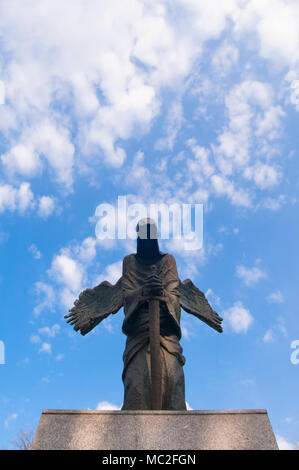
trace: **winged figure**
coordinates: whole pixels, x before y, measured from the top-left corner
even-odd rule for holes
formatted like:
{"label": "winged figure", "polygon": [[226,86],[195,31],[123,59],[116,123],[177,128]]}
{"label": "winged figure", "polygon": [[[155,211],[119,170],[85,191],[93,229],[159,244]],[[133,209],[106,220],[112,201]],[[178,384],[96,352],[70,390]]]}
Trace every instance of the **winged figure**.
{"label": "winged figure", "polygon": [[123,261],[122,275],[115,285],[105,281],[92,289],[87,289],[81,293],[70,312],[65,317],[75,330],[85,335],[111,314],[116,314],[123,306],[124,310],[124,318],[122,330],[127,337],[126,346],[123,357],[124,365],[122,377],[124,385],[124,397],[123,410],[134,409],[151,409],[151,391],[149,324],[149,298],[153,296],[163,299],[160,303],[160,356],[161,364],[162,404],[161,409],[176,410],[186,410],[183,366],[185,362],[180,343],[182,333],[180,325],[181,309],[195,316],[217,331],[222,332],[222,319],[211,307],[204,294],[188,279],[183,282],[179,279],[175,260],[172,255],[159,252],[156,224],[150,219],[142,219],[137,226],[138,235],[137,240],[137,253],[126,256]]}

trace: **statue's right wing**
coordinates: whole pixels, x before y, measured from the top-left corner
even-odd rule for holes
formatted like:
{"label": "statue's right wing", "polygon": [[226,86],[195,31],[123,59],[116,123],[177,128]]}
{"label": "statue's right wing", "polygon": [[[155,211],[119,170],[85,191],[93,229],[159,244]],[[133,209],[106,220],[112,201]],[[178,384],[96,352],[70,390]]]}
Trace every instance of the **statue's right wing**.
{"label": "statue's right wing", "polygon": [[223,320],[212,308],[206,298],[203,292],[198,289],[189,278],[179,284],[180,305],[185,311],[195,316],[204,322],[217,331],[221,333],[223,330],[221,324]]}
{"label": "statue's right wing", "polygon": [[79,296],[69,314],[64,317],[68,319],[67,322],[74,326],[74,330],[76,331],[80,330],[81,334],[85,335],[93,329],[97,325],[111,314],[115,314],[123,306],[122,281],[121,277],[114,286],[107,281],[103,282],[94,288],[84,290]]}

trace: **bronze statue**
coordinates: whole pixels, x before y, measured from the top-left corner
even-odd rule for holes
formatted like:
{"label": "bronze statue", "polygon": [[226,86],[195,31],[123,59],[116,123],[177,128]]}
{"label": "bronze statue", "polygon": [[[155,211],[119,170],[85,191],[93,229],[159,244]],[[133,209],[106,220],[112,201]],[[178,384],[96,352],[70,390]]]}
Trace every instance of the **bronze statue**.
{"label": "bronze statue", "polygon": [[123,410],[146,410],[151,409],[174,410],[185,410],[185,388],[183,368],[185,361],[179,341],[181,337],[180,319],[181,315],[181,307],[187,312],[192,314],[219,332],[223,332],[221,325],[222,320],[209,304],[205,296],[190,280],[179,281],[175,259],[172,255],[161,253],[158,244],[157,227],[151,219],[142,219],[137,226],[137,253],[124,257],[122,276],[114,286],[105,281],[93,289],[87,289],[80,294],[69,314],[65,316],[76,331],[80,330],[82,335],[86,334],[107,317],[118,312],[123,306],[125,315],[122,330],[127,337],[125,352],[123,356],[124,366],[122,377],[124,385],[124,397]]}

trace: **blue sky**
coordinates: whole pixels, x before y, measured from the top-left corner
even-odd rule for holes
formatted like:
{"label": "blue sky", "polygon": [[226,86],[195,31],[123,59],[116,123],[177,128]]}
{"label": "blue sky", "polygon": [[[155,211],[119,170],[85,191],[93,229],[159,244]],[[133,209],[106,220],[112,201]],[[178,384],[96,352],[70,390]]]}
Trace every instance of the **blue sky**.
{"label": "blue sky", "polygon": [[291,342],[299,340],[298,311],[298,234],[299,4],[294,0],[163,1],[115,0],[108,3],[96,0],[30,1],[0,0],[0,270],[1,316],[0,339],[5,344],[5,364],[0,365],[0,448],[9,448],[19,429],[36,428],[42,409],[98,409],[121,406],[123,394],[121,375],[125,337],[121,333],[123,311],[108,319],[85,337],[75,333],[62,319],[81,290],[106,279],[114,283],[120,275],[122,258],[135,249],[132,240],[104,242],[95,238],[95,208],[102,203],[116,204],[118,196],[127,196],[129,203],[202,203],[204,207],[204,244],[201,250],[189,252],[171,240],[161,242],[161,249],[175,255],[181,280],[190,277],[207,296],[215,310],[224,318],[224,334],[219,334],[184,312],[182,318],[187,403],[194,409],[233,409],[266,408],[282,449],[299,447],[298,365],[291,363]]}

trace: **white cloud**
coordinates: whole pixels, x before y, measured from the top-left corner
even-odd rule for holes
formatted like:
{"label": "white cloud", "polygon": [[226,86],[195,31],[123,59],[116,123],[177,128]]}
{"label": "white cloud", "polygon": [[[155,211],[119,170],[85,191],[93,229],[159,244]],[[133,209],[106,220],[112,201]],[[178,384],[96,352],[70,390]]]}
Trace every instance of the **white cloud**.
{"label": "white cloud", "polygon": [[293,418],[291,417],[287,417],[286,419],[285,417],[285,422],[288,423],[289,423],[293,422]]}
{"label": "white cloud", "polygon": [[[0,5],[0,25],[3,29],[3,53],[9,52],[2,74],[6,84],[7,104],[0,107],[0,126],[8,142],[7,148],[1,158],[8,175],[18,174],[31,178],[38,176],[46,169],[66,191],[71,191],[75,173],[92,174],[91,169],[100,160],[116,168],[122,166],[126,158],[123,141],[146,132],[161,109],[162,92],[166,90],[182,90],[170,103],[166,125],[166,136],[156,144],[164,149],[172,149],[184,119],[183,96],[197,71],[204,45],[207,41],[220,38],[226,27],[230,35],[220,42],[211,60],[213,69],[223,74],[237,64],[239,56],[238,44],[243,40],[245,47],[250,33],[251,51],[258,37],[261,46],[257,50],[264,58],[286,62],[295,70],[298,33],[295,27],[298,9],[293,1],[286,6],[281,0],[241,2],[237,0],[228,0],[212,7],[210,1],[176,0],[173,5],[158,2],[154,5],[140,0],[112,0],[109,5],[97,0],[77,0],[75,7],[72,1],[44,0],[43,5],[36,6],[36,2],[29,0],[25,6],[18,6],[19,15],[15,16],[16,0]],[[235,178],[239,176],[262,190],[271,188],[279,182],[281,177],[278,166],[265,161],[273,150],[271,142],[279,136],[284,110],[274,102],[275,94],[269,84],[253,79],[254,74],[244,73],[241,82],[228,91],[225,101],[228,122],[223,127],[216,145],[209,149],[201,149],[195,160],[187,161],[197,178],[207,176],[207,182],[201,190],[201,196],[205,203],[211,191],[218,196],[228,197],[235,206],[251,207],[250,192]],[[277,39],[277,23],[283,11],[279,29],[284,32],[282,40]],[[255,144],[260,158],[260,164],[252,161]],[[47,217],[49,206],[37,211]],[[141,164],[134,170],[146,172],[146,168]],[[205,76],[200,76],[200,86],[204,87]],[[212,89],[216,85],[210,80]],[[67,16],[67,24],[62,20]]]}
{"label": "white cloud", "polygon": [[265,135],[270,140],[277,138],[280,134],[281,124],[281,120],[285,115],[285,113],[280,106],[272,106],[265,111],[264,115],[258,117],[256,123],[256,136],[260,137]]}
{"label": "white cloud", "polygon": [[121,410],[119,409],[121,408],[116,405],[106,401],[102,401],[101,403],[100,401],[96,407],[96,410]]}
{"label": "white cloud", "polygon": [[261,208],[273,211],[278,211],[282,206],[285,202],[285,197],[282,195],[278,195],[280,196],[274,197],[276,198],[270,197],[263,199],[261,199],[257,206],[259,208]]}
{"label": "white cloud", "polygon": [[[213,245],[212,243],[206,242],[202,248],[194,251],[190,251],[185,249],[185,243],[183,239],[172,239],[166,241],[165,248],[171,252],[177,254],[179,258],[177,260],[178,268],[181,279],[188,278],[193,278],[197,275],[199,270],[201,266],[205,265],[212,256],[217,256],[223,249],[223,245],[220,243]],[[161,242],[162,251],[165,249]]]}
{"label": "white cloud", "polygon": [[280,0],[251,0],[241,12],[238,21],[239,25],[239,29],[247,24],[247,28],[253,29],[256,33],[259,40],[259,52],[262,57],[280,66],[292,65],[298,60],[299,38],[298,28],[299,14],[298,3],[292,0],[287,2]]}
{"label": "white cloud", "polygon": [[36,174],[40,166],[40,162],[37,154],[31,146],[27,145],[21,144],[17,144],[12,147],[8,153],[4,154],[1,158],[4,165],[10,174],[15,172],[27,177],[32,176]]}
{"label": "white cloud", "polygon": [[35,244],[32,244],[28,249],[28,251],[32,254],[35,259],[39,259],[43,256],[42,255],[40,251]]}
{"label": "white cloud", "polygon": [[195,174],[197,178],[201,176],[201,179],[197,181],[202,183],[204,179],[210,177],[214,173],[215,169],[211,161],[210,151],[207,149],[198,145],[195,139],[190,139],[186,142],[192,151],[194,156],[194,160],[188,160],[188,165],[191,172]]}
{"label": "white cloud", "polygon": [[277,443],[280,450],[296,450],[296,446],[292,443],[283,437],[279,435],[276,435]]}
{"label": "white cloud", "polygon": [[83,269],[81,265],[76,261],[78,260],[73,259],[67,250],[62,250],[60,254],[55,256],[52,262],[50,273],[49,271],[50,276],[58,282],[63,284],[72,291],[79,291],[82,285],[83,275]]}
{"label": "white cloud", "polygon": [[1,79],[0,82],[0,105],[3,105],[5,102],[5,86],[3,81]]}
{"label": "white cloud", "polygon": [[275,340],[275,335],[272,329],[271,329],[267,330],[267,331],[262,339],[263,342],[267,344],[269,343],[273,343]]}
{"label": "white cloud", "polygon": [[91,262],[95,257],[96,255],[96,249],[97,241],[96,239],[91,237],[86,237],[88,238],[84,239],[81,245],[77,245],[74,249],[75,254],[82,262],[87,263]]}
{"label": "white cloud", "polygon": [[[21,216],[32,210],[37,208],[37,214],[42,217],[46,218],[51,214],[54,209],[55,203],[55,199],[47,196],[41,196],[36,199],[31,189],[31,184],[27,182],[21,182],[18,188],[10,184],[0,183],[0,213],[5,211],[18,212]],[[38,198],[38,204],[36,203]]]}
{"label": "white cloud", "polygon": [[194,335],[194,330],[193,326],[192,319],[190,319],[188,315],[185,315],[184,311],[183,314],[181,321],[182,338],[187,341],[190,341],[191,339]]}
{"label": "white cloud", "polygon": [[285,325],[285,321],[283,317],[278,317],[275,323],[272,328],[268,329],[262,339],[262,340],[265,344],[274,343],[280,337],[284,337],[282,338],[288,339],[288,333]]}
{"label": "white cloud", "polygon": [[[61,304],[64,308],[69,309],[78,295],[84,288],[88,279],[88,268],[96,255],[97,240],[92,237],[87,237],[81,243],[72,244],[68,247],[61,249],[59,253],[54,255],[52,261],[51,266],[47,273],[50,279],[51,283],[37,282],[35,285],[35,291],[37,295],[42,297],[40,303],[35,307],[34,311],[35,317],[45,310],[53,310],[55,306],[61,308]],[[113,269],[108,273],[113,276]]]}
{"label": "white cloud", "polygon": [[24,214],[27,210],[32,208],[34,204],[34,197],[29,183],[24,182],[20,184],[19,188],[16,188],[10,185],[6,184],[0,184],[0,213],[4,211],[4,210],[17,211],[21,214]]}
{"label": "white cloud", "polygon": [[[32,1],[27,2],[26,8],[19,6],[19,16],[14,16],[15,1],[1,5],[1,24],[5,41],[4,46],[10,53],[5,75],[7,79],[7,99],[10,106],[5,108],[5,115],[13,114],[9,122],[11,129],[21,130],[18,140],[12,141],[9,151],[2,158],[4,164],[10,171],[33,176],[43,167],[46,160],[53,170],[58,181],[70,188],[73,180],[74,146],[70,132],[71,124],[68,114],[63,112],[63,107],[52,109],[56,104],[73,104],[74,118],[80,123],[77,144],[84,153],[99,153],[94,150],[100,146],[105,161],[115,167],[121,166],[126,157],[125,151],[116,141],[129,138],[137,127],[143,131],[147,129],[159,109],[159,94],[161,87],[166,84],[170,86],[189,72],[195,56],[194,49],[198,52],[201,48],[189,37],[189,31],[182,35],[174,28],[164,6],[150,7],[138,0],[114,1],[104,7],[101,2],[90,0],[87,5],[81,0],[74,4],[68,0],[63,5],[55,0],[48,1],[40,7]],[[203,40],[220,33],[224,26],[221,20],[215,24],[217,31],[207,31]],[[3,130],[7,130],[8,118],[1,120]],[[35,32],[31,35],[26,34],[28,29]],[[63,20],[67,14],[68,20],[67,25]],[[36,50],[36,37],[40,46]]]}
{"label": "white cloud", "polygon": [[38,215],[42,217],[42,218],[46,218],[50,215],[51,215],[54,210],[55,206],[55,199],[51,197],[47,196],[41,196],[39,200]]}
{"label": "white cloud", "polygon": [[46,342],[43,342],[41,345],[40,350],[39,348],[39,353],[51,354],[52,352],[51,344]]}
{"label": "white cloud", "polygon": [[41,342],[41,338],[37,335],[31,335],[30,340],[33,344],[39,344]]}
{"label": "white cloud", "polygon": [[119,261],[114,263],[107,266],[106,267],[103,273],[99,276],[97,278],[96,282],[99,283],[104,282],[102,281],[106,280],[113,284],[116,283],[121,276],[122,274],[122,261]]}
{"label": "white cloud", "polygon": [[16,420],[18,417],[19,416],[18,413],[13,413],[7,417],[4,423],[4,427],[7,428],[8,428],[11,422]]}
{"label": "white cloud", "polygon": [[59,361],[63,360],[65,356],[63,355],[65,354],[58,354],[55,358],[55,360]]}
{"label": "white cloud", "polygon": [[214,149],[218,158],[218,164],[222,172],[227,175],[231,174],[235,168],[240,169],[246,165],[250,159],[250,151],[251,147],[255,113],[252,107],[258,107],[262,112],[266,112],[272,103],[273,96],[273,92],[269,84],[257,81],[246,80],[234,87],[227,97],[225,101],[229,119],[228,127],[224,129],[224,131],[219,137],[219,145]]}
{"label": "white cloud", "polygon": [[70,140],[68,131],[57,123],[53,122],[46,118],[43,122],[34,125],[23,133],[19,142],[12,146],[8,153],[4,154],[1,158],[5,168],[11,174],[16,173],[28,177],[34,176],[41,170],[42,166],[41,156],[43,156],[48,163],[59,183],[64,185],[68,190],[72,184],[72,174],[74,151],[74,147]]}
{"label": "white cloud", "polygon": [[48,310],[52,311],[53,309],[55,299],[55,295],[54,290],[52,286],[43,282],[36,282],[34,288],[35,286],[35,294],[39,297],[43,297],[42,299],[34,309],[34,314],[37,318],[44,310]]}
{"label": "white cloud", "polygon": [[161,138],[156,142],[155,147],[158,150],[172,150],[179,131],[181,127],[184,120],[183,113],[183,108],[182,103],[178,97],[175,101],[173,101],[169,108],[166,125],[166,137]]}
{"label": "white cloud", "polygon": [[216,305],[220,305],[221,301],[220,297],[215,294],[214,292],[210,287],[205,294],[206,296],[210,301],[211,302]]}
{"label": "white cloud", "polygon": [[275,303],[280,304],[284,302],[284,298],[282,293],[278,289],[278,291],[272,293],[267,297],[267,301],[271,303]]}
{"label": "white cloud", "polygon": [[130,186],[135,185],[133,186],[140,185],[144,189],[149,187],[148,182],[149,182],[150,174],[149,170],[145,167],[144,162],[144,153],[139,150],[134,157],[130,170],[126,176],[125,181]]}
{"label": "white cloud", "polygon": [[253,179],[255,183],[258,188],[263,189],[271,188],[279,184],[281,174],[279,170],[273,166],[259,162],[253,166],[249,166],[245,169],[244,174],[245,178],[251,180]]}
{"label": "white cloud", "polygon": [[250,287],[255,285],[257,283],[262,279],[267,277],[266,273],[261,269],[256,266],[252,268],[247,268],[241,265],[237,267],[236,272],[237,276],[242,280],[243,280],[246,285]]}
{"label": "white cloud", "polygon": [[72,305],[74,301],[79,294],[83,287],[83,283],[86,277],[85,266],[72,255],[70,249],[62,249],[60,254],[54,256],[48,275],[57,284],[61,286],[59,293],[60,299],[65,308],[69,309]]}
{"label": "white cloud", "polygon": [[193,409],[188,402],[186,402],[186,406],[187,410],[193,410]]}
{"label": "white cloud", "polygon": [[250,311],[243,306],[242,302],[236,302],[234,306],[224,311],[221,316],[223,316],[225,323],[227,323],[235,333],[246,333],[253,322],[253,318],[250,313]]}
{"label": "white cloud", "polygon": [[252,203],[251,204],[251,199],[249,193],[245,190],[241,188],[236,188],[233,182],[224,177],[220,175],[213,175],[211,179],[212,187],[216,196],[227,196],[231,201],[233,205],[239,206],[250,207]]}
{"label": "white cloud", "polygon": [[212,65],[221,76],[223,76],[230,72],[233,65],[238,61],[239,57],[239,50],[235,45],[225,40],[216,51],[212,59]]}
{"label": "white cloud", "polygon": [[59,331],[60,331],[60,326],[57,324],[55,324],[51,327],[43,327],[38,329],[38,333],[41,335],[44,335],[49,337],[54,338]]}

